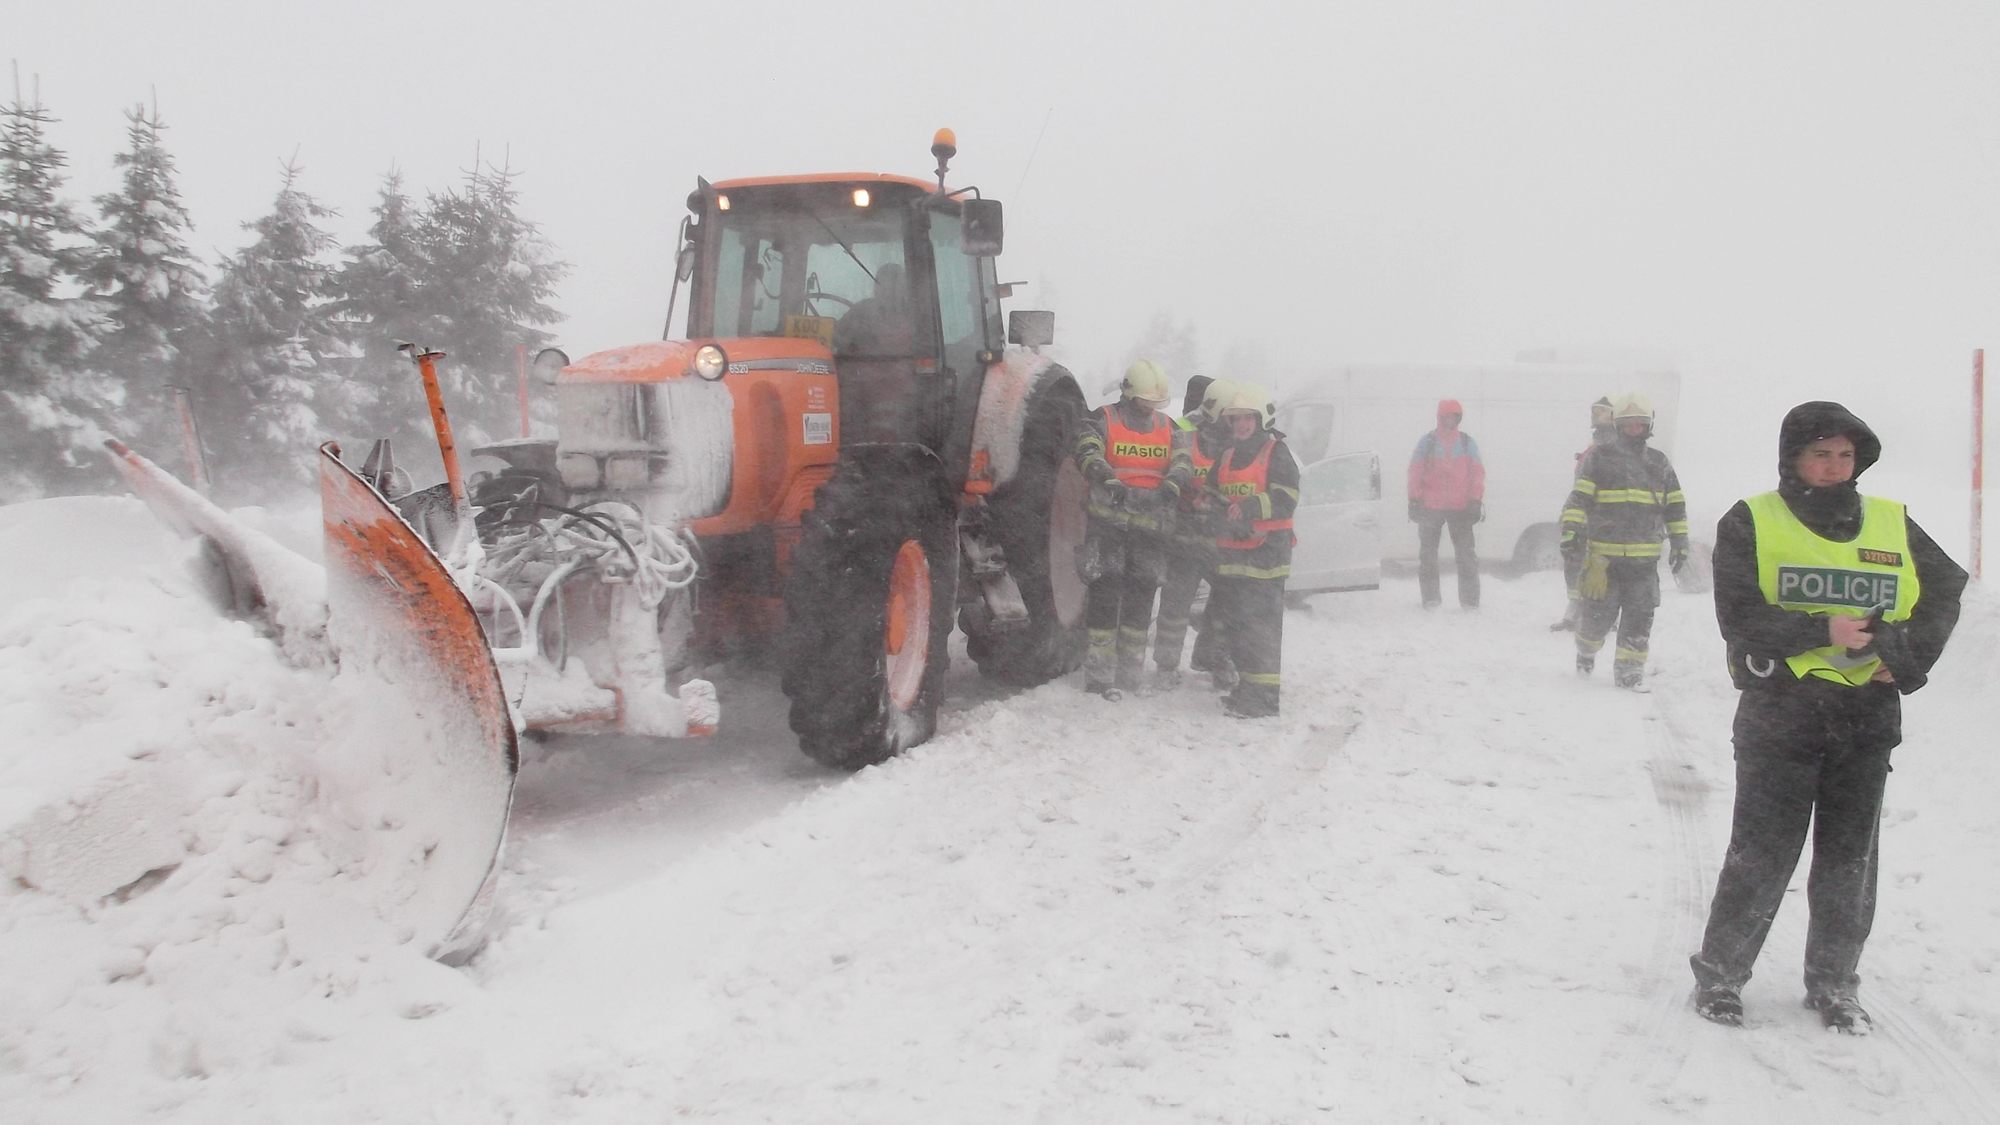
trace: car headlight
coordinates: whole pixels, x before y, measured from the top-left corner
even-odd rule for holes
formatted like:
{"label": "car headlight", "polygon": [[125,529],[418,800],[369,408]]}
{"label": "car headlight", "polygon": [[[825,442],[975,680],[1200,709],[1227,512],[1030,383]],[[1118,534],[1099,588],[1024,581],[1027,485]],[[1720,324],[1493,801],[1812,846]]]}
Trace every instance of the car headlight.
{"label": "car headlight", "polygon": [[695,371],[703,380],[714,381],[723,377],[727,370],[727,360],[722,348],[713,344],[707,344],[700,347],[694,355],[693,366]]}
{"label": "car headlight", "polygon": [[564,485],[571,490],[588,490],[598,488],[603,481],[599,462],[595,456],[587,453],[565,453],[558,460],[558,471]]}

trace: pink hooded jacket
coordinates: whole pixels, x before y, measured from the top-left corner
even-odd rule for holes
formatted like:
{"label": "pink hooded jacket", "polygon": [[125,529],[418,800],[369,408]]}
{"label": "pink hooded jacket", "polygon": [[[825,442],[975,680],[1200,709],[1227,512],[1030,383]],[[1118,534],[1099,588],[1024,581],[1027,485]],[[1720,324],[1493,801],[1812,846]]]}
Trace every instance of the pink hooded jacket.
{"label": "pink hooded jacket", "polygon": [[1463,408],[1457,400],[1445,399],[1438,404],[1438,428],[1420,437],[1413,454],[1408,471],[1408,496],[1413,504],[1432,511],[1463,511],[1474,501],[1483,502],[1485,472],[1476,442],[1458,429],[1457,419],[1463,415]]}

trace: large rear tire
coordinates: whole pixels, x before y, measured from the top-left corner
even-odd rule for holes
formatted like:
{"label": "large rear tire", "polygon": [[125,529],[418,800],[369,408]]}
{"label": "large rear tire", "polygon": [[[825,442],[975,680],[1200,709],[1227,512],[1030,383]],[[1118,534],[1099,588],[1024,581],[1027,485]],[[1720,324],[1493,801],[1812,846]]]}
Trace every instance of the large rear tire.
{"label": "large rear tire", "polygon": [[1018,471],[1012,480],[997,488],[988,499],[989,528],[1003,552],[1028,610],[1028,622],[1010,629],[996,628],[982,600],[971,598],[960,613],[960,625],[966,634],[968,654],[984,675],[1012,686],[1034,686],[1070,672],[1081,664],[1087,640],[1082,624],[1085,586],[1076,562],[1086,528],[1083,503],[1086,484],[1072,454],[1085,409],[1084,399],[1066,374],[1037,389],[1027,403]]}
{"label": "large rear tire", "polygon": [[958,571],[954,498],[941,461],[927,449],[907,445],[863,445],[848,450],[806,514],[785,590],[786,617],[781,654],[781,685],[790,702],[790,722],[806,755],[826,765],[852,769],[879,763],[933,736],[943,686]]}

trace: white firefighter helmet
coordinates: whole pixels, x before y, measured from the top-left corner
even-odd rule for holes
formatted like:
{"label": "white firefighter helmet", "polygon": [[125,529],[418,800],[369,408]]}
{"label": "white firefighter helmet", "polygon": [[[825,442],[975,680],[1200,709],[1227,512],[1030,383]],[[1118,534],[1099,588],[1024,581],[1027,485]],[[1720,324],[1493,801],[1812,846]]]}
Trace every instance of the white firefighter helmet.
{"label": "white firefighter helmet", "polygon": [[1236,386],[1235,382],[1225,379],[1214,379],[1205,390],[1204,397],[1199,410],[1199,414],[1203,420],[1215,420],[1219,417],[1226,399],[1232,394]]}
{"label": "white firefighter helmet", "polygon": [[1609,427],[1614,424],[1615,407],[1610,397],[1605,395],[1591,404],[1590,412],[1591,424],[1593,428]]}
{"label": "white firefighter helmet", "polygon": [[1142,358],[1133,361],[1127,368],[1120,387],[1122,398],[1144,400],[1156,408],[1163,406],[1171,399],[1167,377],[1158,364],[1149,359]]}
{"label": "white firefighter helmet", "polygon": [[1648,398],[1641,393],[1627,393],[1614,400],[1613,407],[1614,424],[1622,427],[1626,421],[1644,421],[1648,436],[1652,433],[1654,422],[1654,411]]}
{"label": "white firefighter helmet", "polygon": [[1237,414],[1254,414],[1258,419],[1260,428],[1269,429],[1275,420],[1275,404],[1266,390],[1258,384],[1237,381],[1231,385],[1227,395],[1219,401],[1218,417],[1225,417]]}

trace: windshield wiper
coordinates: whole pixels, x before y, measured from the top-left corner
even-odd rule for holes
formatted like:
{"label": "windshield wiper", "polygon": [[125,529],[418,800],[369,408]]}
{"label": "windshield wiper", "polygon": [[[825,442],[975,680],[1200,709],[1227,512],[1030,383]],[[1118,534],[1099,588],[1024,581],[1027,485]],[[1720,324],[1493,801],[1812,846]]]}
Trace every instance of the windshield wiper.
{"label": "windshield wiper", "polygon": [[836,232],[816,211],[808,207],[808,213],[830,236],[834,238],[851,260],[857,264],[869,278],[872,285],[876,280],[875,275],[856,254],[849,243]]}

